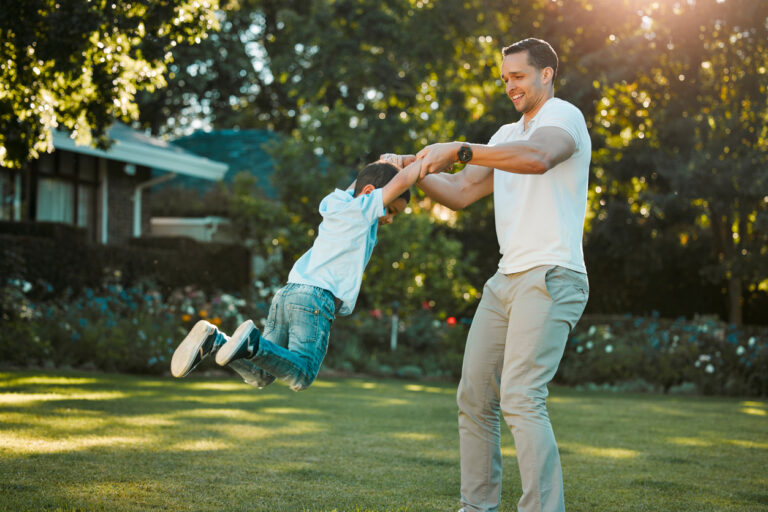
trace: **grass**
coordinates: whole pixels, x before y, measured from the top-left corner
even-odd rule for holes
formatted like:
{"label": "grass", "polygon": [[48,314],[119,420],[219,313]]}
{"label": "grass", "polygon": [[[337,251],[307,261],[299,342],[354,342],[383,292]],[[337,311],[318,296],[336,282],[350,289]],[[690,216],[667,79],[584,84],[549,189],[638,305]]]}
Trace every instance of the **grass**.
{"label": "grass", "polygon": [[[0,372],[0,510],[47,510],[342,511],[453,511],[458,510],[459,468],[454,384],[428,384],[389,380],[321,379],[306,391],[296,394],[279,384],[257,391],[233,379],[169,379],[90,373],[52,373]],[[765,401],[591,392],[554,388],[550,400],[550,413],[561,448],[568,512],[623,511],[768,511],[768,405]],[[504,470],[503,511],[515,511],[520,485],[511,434],[503,435]]]}

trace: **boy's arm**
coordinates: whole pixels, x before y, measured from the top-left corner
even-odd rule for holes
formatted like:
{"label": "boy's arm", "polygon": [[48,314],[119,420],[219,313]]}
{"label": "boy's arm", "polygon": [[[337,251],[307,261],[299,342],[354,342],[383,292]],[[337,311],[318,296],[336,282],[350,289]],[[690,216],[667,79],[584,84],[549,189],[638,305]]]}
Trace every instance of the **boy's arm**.
{"label": "boy's arm", "polygon": [[417,159],[401,170],[393,177],[391,181],[382,188],[382,202],[385,207],[400,196],[418,180],[420,175],[422,159]]}
{"label": "boy's arm", "polygon": [[[430,198],[454,210],[460,210],[493,192],[493,168],[469,164],[459,172],[454,174],[443,172],[426,175],[418,181],[418,187],[424,191]],[[403,164],[408,165],[416,160],[417,155],[401,155],[383,154],[380,158],[387,161],[387,157],[398,157]],[[421,151],[422,157],[429,152]],[[426,169],[422,163],[422,174]],[[446,168],[450,168],[452,163],[448,163]]]}

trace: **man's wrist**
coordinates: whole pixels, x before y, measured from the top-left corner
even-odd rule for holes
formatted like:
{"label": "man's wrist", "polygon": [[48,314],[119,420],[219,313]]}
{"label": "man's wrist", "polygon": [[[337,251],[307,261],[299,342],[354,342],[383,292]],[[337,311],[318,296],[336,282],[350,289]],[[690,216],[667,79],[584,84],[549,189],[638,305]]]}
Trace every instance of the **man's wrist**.
{"label": "man's wrist", "polygon": [[473,156],[473,152],[471,147],[469,143],[458,143],[459,147],[456,153],[456,161],[463,164],[468,164],[472,160]]}

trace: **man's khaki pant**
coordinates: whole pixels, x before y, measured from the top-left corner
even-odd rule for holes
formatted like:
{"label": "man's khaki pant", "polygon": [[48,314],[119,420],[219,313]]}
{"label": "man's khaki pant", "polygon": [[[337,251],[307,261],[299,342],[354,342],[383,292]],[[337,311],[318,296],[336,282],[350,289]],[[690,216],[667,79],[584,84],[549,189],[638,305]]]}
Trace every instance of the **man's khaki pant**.
{"label": "man's khaki pant", "polygon": [[546,407],[547,383],[553,378],[563,354],[568,336],[583,312],[588,298],[587,275],[556,266],[539,266],[524,272],[508,275],[497,273],[486,284],[468,336],[458,392],[462,505],[467,512],[496,511],[500,504],[502,459],[500,448],[500,410],[514,437],[523,490],[518,506],[520,512],[557,512],[565,510],[561,466],[558,450]]}

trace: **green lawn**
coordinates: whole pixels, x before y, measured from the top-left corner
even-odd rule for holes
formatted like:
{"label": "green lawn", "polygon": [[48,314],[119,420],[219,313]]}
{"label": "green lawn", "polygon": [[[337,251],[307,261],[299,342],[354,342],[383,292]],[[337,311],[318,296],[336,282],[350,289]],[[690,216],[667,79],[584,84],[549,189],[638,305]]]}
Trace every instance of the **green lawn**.
{"label": "green lawn", "polygon": [[[173,379],[90,373],[50,373],[0,372],[0,510],[31,510],[358,511],[456,511],[458,507],[459,471],[454,384],[429,384],[390,380],[354,379],[321,379],[305,392],[295,393],[280,384],[257,391],[233,379]],[[569,512],[621,511],[768,511],[768,405],[765,401],[588,392],[554,388],[550,400],[550,411],[561,448]],[[502,511],[513,511],[519,495],[519,480],[511,434],[503,436],[505,461]]]}

